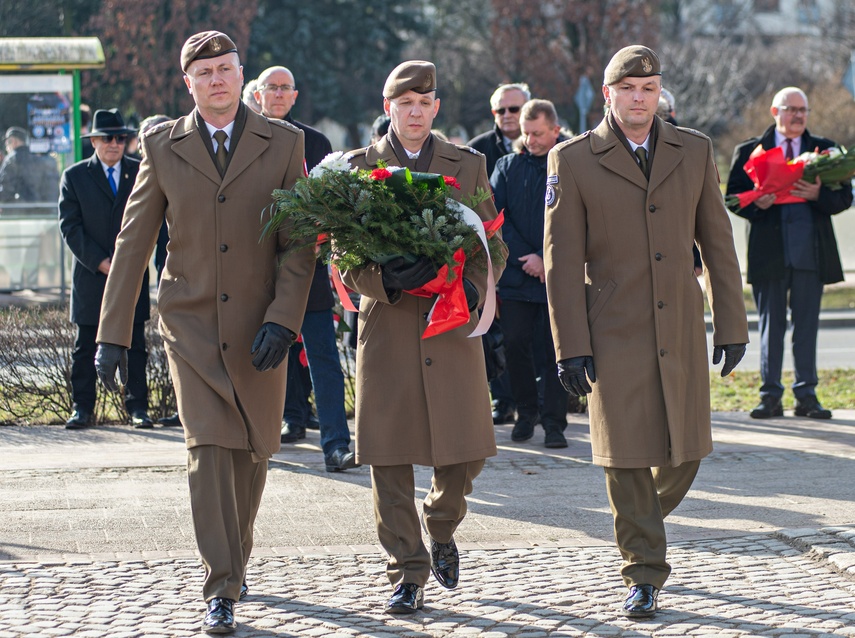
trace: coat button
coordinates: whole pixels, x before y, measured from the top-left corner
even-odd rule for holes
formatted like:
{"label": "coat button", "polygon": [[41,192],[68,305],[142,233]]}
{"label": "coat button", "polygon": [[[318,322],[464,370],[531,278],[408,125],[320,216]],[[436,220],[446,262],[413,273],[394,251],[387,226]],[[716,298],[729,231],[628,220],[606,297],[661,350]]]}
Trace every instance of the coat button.
{"label": "coat button", "polygon": [[662,349],[660,349],[659,353],[661,357],[664,357],[666,353],[666,350]]}
{"label": "coat button", "polygon": [[649,206],[649,210],[651,213],[656,212],[656,206],[652,204]]}
{"label": "coat button", "polygon": [[426,358],[425,361],[425,365],[430,366],[432,365],[432,361],[430,358]]}
{"label": "coat button", "polygon": [[226,343],[222,343],[222,350],[224,351],[228,349],[228,344]]}
{"label": "coat button", "polygon": [[228,300],[229,298],[230,297],[226,294],[221,294],[220,299],[224,302]]}
{"label": "coat button", "polygon": [[217,199],[218,202],[221,203],[225,202],[226,199],[224,195],[220,194]]}
{"label": "coat button", "polygon": [[227,252],[228,248],[229,247],[225,244],[221,244],[219,248],[221,252]]}
{"label": "coat button", "polygon": [[657,304],[659,309],[662,309],[664,306],[664,302],[660,301],[659,300],[658,304]]}
{"label": "coat button", "polygon": [[660,261],[662,260],[662,256],[661,253],[656,253],[655,255],[655,259],[658,261]]}

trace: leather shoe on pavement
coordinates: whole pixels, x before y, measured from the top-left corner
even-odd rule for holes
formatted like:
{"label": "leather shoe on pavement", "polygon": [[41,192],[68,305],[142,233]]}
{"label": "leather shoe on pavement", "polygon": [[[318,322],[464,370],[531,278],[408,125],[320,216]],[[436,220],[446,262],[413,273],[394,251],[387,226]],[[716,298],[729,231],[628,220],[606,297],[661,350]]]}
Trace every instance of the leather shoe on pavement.
{"label": "leather shoe on pavement", "polygon": [[412,583],[403,583],[396,587],[392,596],[389,600],[386,605],[385,611],[390,614],[411,614],[424,607],[424,591],[422,587]]}
{"label": "leather shoe on pavement", "polygon": [[240,592],[239,595],[239,600],[243,600],[248,594],[248,587],[246,582],[244,581],[241,586]]}
{"label": "leather shoe on pavement", "polygon": [[149,429],[153,428],[153,421],[144,410],[136,410],[131,413],[130,418],[130,424],[137,429]]}
{"label": "leather shoe on pavement", "polygon": [[325,456],[326,472],[337,472],[355,468],[361,466],[355,462],[355,454],[347,448],[341,448],[334,450],[330,455]]}
{"label": "leather shoe on pavement", "polygon": [[294,443],[301,439],[305,439],[306,435],[306,427],[289,424],[286,424],[281,431],[280,441],[283,443]]}
{"label": "leather shoe on pavement", "polygon": [[182,426],[179,415],[176,411],[172,416],[162,417],[157,420],[158,423],[165,427],[180,427]]}
{"label": "leather shoe on pavement", "polygon": [[534,433],[534,428],[538,421],[538,415],[530,416],[520,416],[516,422],[512,431],[511,437],[512,441],[519,442],[525,441],[531,439]]}
{"label": "leather shoe on pavement", "polygon": [[501,401],[497,401],[494,406],[492,413],[492,417],[494,425],[506,424],[514,421],[515,415],[515,411],[506,403]]}
{"label": "leather shoe on pavement", "polygon": [[657,601],[659,590],[652,585],[648,584],[632,585],[630,591],[623,605],[623,612],[625,616],[632,618],[649,618],[655,615],[658,608]]}
{"label": "leather shoe on pavement", "polygon": [[65,429],[81,429],[92,425],[92,416],[90,412],[77,408],[72,414],[65,424]]}
{"label": "leather shoe on pavement", "polygon": [[568,443],[560,428],[546,430],[545,439],[545,448],[568,448]]}
{"label": "leather shoe on pavement", "polygon": [[815,395],[811,395],[801,400],[797,400],[795,408],[795,416],[802,417],[806,417],[816,419],[831,419],[832,415],[831,411],[822,407]]}
{"label": "leather shoe on pavement", "polygon": [[756,419],[764,419],[783,416],[783,408],[780,398],[769,395],[761,396],[761,402],[750,413],[750,417]]}
{"label": "leather shoe on pavement", "polygon": [[459,579],[459,554],[453,537],[449,543],[439,543],[431,538],[431,572],[441,586],[447,589],[453,589],[457,586]]}
{"label": "leather shoe on pavement", "polygon": [[213,598],[207,604],[207,611],[202,626],[203,630],[209,634],[225,634],[234,632],[236,628],[236,623],[234,617],[234,601],[224,598]]}

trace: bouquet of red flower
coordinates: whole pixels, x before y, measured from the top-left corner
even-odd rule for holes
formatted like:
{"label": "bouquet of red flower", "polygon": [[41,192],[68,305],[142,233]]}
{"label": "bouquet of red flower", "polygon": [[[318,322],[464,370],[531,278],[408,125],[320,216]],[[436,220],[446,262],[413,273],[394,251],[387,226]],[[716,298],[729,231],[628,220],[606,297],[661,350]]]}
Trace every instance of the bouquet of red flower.
{"label": "bouquet of red flower", "polygon": [[454,178],[431,173],[413,173],[409,169],[383,166],[373,171],[355,171],[341,152],[328,156],[304,178],[299,179],[292,191],[276,190],[273,194],[275,203],[264,233],[271,233],[287,226],[297,248],[317,242],[320,257],[333,267],[333,276],[338,288],[337,271],[364,267],[372,262],[383,265],[399,255],[414,262],[418,257],[427,256],[438,268],[437,278],[422,288],[407,292],[422,296],[439,295],[425,337],[464,325],[469,321],[461,275],[464,262],[491,273],[491,262],[503,263],[502,243],[494,234],[501,224],[501,218],[485,224],[471,209],[490,197],[489,193],[481,191],[460,203],[449,197],[449,188],[461,188]]}
{"label": "bouquet of red flower", "polygon": [[855,152],[833,147],[820,152],[811,152],[803,153],[790,161],[786,161],[781,146],[766,150],[759,144],[752,152],[743,168],[756,187],[753,190],[728,196],[725,203],[730,210],[736,213],[766,194],[776,194],[775,204],[801,203],[806,200],[791,195],[790,191],[794,183],[801,179],[814,183],[818,176],[823,184],[834,191],[841,188],[855,176]]}

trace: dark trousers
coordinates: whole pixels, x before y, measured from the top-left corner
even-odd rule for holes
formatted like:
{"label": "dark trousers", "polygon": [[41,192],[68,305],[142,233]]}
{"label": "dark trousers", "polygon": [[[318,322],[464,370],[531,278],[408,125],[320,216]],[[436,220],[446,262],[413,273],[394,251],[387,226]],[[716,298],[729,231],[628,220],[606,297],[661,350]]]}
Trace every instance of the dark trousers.
{"label": "dark trousers", "polygon": [[[419,517],[414,500],[415,496],[414,470],[412,465],[371,466],[375,519],[379,540],[388,555],[386,573],[391,584],[412,583],[424,587],[430,574],[430,555],[423,542]],[[429,536],[440,543],[448,543],[467,512],[466,496],[472,492],[474,480],[483,469],[484,461],[479,460],[434,468],[431,488],[423,503],[423,521]]]}
{"label": "dark trousers", "polygon": [[779,398],[783,395],[784,387],[781,382],[785,337],[787,329],[787,308],[789,304],[792,322],[792,349],[795,371],[794,394],[798,401],[814,395],[817,382],[816,354],[820,307],[823,287],[817,271],[787,268],[785,277],[780,280],[754,282],[752,286],[759,317],[760,346],[761,396],[773,396]]}
{"label": "dark trousers", "polygon": [[512,391],[520,418],[533,418],[538,412],[538,389],[534,345],[539,340],[543,345],[547,364],[543,373],[543,397],[542,422],[545,429],[552,427],[565,428],[568,396],[560,382],[555,365],[555,356],[546,303],[534,303],[504,299],[502,309],[502,325],[504,333],[508,372]]}
{"label": "dark trousers", "polygon": [[[96,340],[98,326],[78,324],[75,344],[72,357],[71,379],[74,408],[90,412],[94,411],[97,393],[97,376],[94,360],[97,347]],[[132,342],[128,354],[128,382],[125,388],[125,405],[128,412],[148,409],[148,391],[146,377],[147,354],[145,340],[145,322],[133,323]]]}
{"label": "dark trousers", "polygon": [[651,584],[660,590],[672,570],[666,560],[667,543],[664,518],[679,505],[690,488],[699,469],[700,461],[688,461],[676,467],[646,468],[617,468],[605,467],[606,487],[614,522],[614,531],[616,542],[623,558],[621,573],[625,586]]}

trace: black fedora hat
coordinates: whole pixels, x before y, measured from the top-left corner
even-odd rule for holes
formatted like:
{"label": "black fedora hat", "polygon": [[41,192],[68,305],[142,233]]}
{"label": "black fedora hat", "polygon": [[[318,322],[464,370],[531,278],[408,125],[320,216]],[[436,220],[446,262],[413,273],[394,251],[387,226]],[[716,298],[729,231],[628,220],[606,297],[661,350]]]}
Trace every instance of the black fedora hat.
{"label": "black fedora hat", "polygon": [[88,133],[81,136],[82,138],[99,136],[129,134],[136,133],[135,129],[126,127],[122,116],[118,109],[114,108],[109,110],[98,110],[94,113],[92,130]]}

